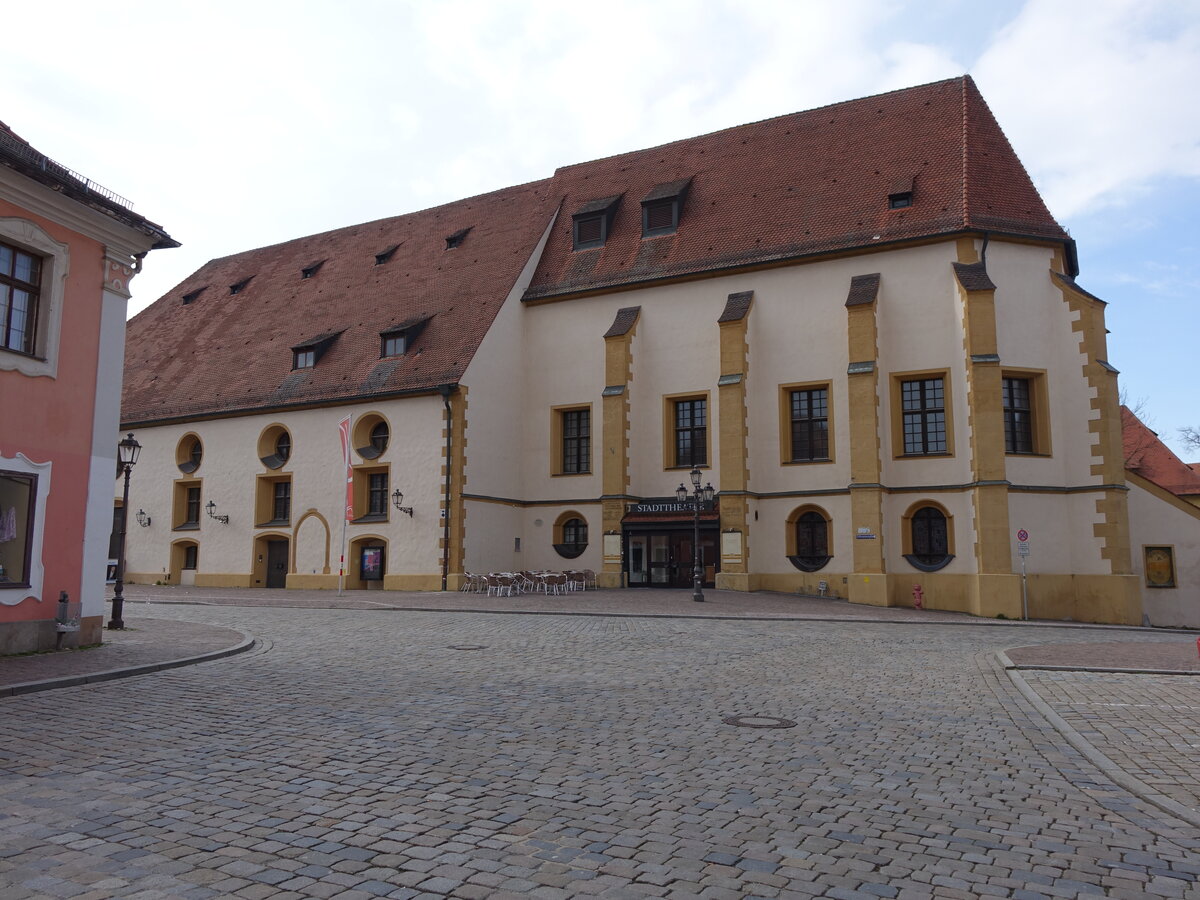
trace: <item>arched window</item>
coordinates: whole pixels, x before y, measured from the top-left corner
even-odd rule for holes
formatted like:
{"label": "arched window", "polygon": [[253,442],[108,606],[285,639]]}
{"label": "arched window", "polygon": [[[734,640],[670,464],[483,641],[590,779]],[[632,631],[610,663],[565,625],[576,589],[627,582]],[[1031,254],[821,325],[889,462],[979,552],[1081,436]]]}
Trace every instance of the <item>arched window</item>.
{"label": "arched window", "polygon": [[914,511],[909,520],[911,552],[904,557],[915,567],[924,571],[935,571],[944,567],[953,559],[950,549],[948,519],[940,509],[932,506],[923,506]]}
{"label": "arched window", "polygon": [[555,532],[556,541],[553,545],[557,553],[564,558],[571,559],[578,557],[586,550],[588,542],[588,527],[585,520],[575,513],[567,513],[556,523]]}
{"label": "arched window", "polygon": [[177,447],[176,455],[177,467],[185,474],[191,474],[197,471],[200,466],[203,456],[203,446],[199,437],[193,434],[188,434],[181,439]]}
{"label": "arched window", "polygon": [[386,422],[381,421],[372,428],[370,435],[370,444],[377,452],[380,456],[387,448],[390,436],[390,429]]}
{"label": "arched window", "polygon": [[798,570],[811,572],[817,571],[827,565],[831,557],[829,550],[829,521],[822,513],[814,509],[808,509],[790,517],[792,532],[789,542],[790,547],[794,552],[787,557]]}

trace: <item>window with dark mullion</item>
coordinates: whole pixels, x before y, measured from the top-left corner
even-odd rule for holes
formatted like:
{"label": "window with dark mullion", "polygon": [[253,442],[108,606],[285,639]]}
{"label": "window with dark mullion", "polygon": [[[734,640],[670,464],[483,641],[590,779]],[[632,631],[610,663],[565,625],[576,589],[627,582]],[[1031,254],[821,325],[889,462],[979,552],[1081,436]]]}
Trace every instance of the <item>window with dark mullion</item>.
{"label": "window with dark mullion", "polygon": [[912,516],[911,525],[912,556],[919,562],[926,565],[936,565],[945,561],[949,552],[947,522],[946,518],[940,510],[932,507],[922,507]]}
{"label": "window with dark mullion", "polygon": [[1005,450],[1009,453],[1034,453],[1032,422],[1032,412],[1030,398],[1030,380],[1022,378],[1003,378],[1002,389],[1005,435]]}
{"label": "window with dark mullion", "polygon": [[698,466],[707,464],[707,447],[706,434],[707,428],[706,399],[695,399],[675,401],[675,466]]}
{"label": "window with dark mullion", "polygon": [[0,244],[0,348],[30,355],[34,353],[36,341],[36,324],[40,285],[41,259],[5,244]]}
{"label": "window with dark mullion", "polygon": [[791,420],[791,457],[793,461],[825,460],[829,458],[828,419],[828,390],[823,389],[795,390],[790,392]]}
{"label": "window with dark mullion", "polygon": [[590,409],[563,411],[562,416],[562,471],[566,474],[590,473]]}
{"label": "window with dark mullion", "polygon": [[277,481],[274,485],[273,522],[286,522],[290,520],[290,492],[291,485],[290,481]]}
{"label": "window with dark mullion", "polygon": [[943,379],[939,377],[902,382],[901,389],[904,445],[904,453],[913,455],[943,453],[947,452],[944,388]]}
{"label": "window with dark mullion", "polygon": [[375,516],[382,516],[387,514],[388,491],[388,474],[384,473],[373,473],[369,475],[368,486],[368,515]]}
{"label": "window with dark mullion", "polygon": [[200,511],[201,491],[200,487],[188,487],[186,498],[186,516],[183,524],[195,525],[200,523]]}

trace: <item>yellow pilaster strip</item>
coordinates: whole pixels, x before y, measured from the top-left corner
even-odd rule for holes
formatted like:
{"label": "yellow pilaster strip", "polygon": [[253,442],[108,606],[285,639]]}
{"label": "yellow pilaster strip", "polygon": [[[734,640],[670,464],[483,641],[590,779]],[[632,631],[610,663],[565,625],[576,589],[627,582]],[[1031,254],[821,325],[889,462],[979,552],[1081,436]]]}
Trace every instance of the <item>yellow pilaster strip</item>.
{"label": "yellow pilaster strip", "polygon": [[[612,326],[605,335],[605,387],[602,398],[602,456],[601,471],[602,493],[602,527],[605,536],[620,534],[626,505],[624,498],[629,488],[629,393],[632,376],[632,346],[641,307],[620,309]],[[620,587],[622,567],[619,555],[610,555],[606,549],[597,581],[599,587]]]}
{"label": "yellow pilaster strip", "polygon": [[971,245],[959,243],[960,261],[954,266],[961,306],[964,336],[963,345],[967,382],[968,427],[971,469],[976,486],[971,489],[975,538],[973,549],[976,573],[972,581],[969,608],[974,614],[1020,616],[1021,610],[1019,578],[1013,575],[1002,397],[1002,375],[999,357],[995,308],[995,287]]}
{"label": "yellow pilaster strip", "polygon": [[722,532],[730,536],[722,539],[721,571],[716,578],[717,588],[749,591],[748,561],[749,547],[749,504],[745,493],[749,488],[746,383],[748,372],[747,324],[753,300],[752,292],[730,294],[725,310],[718,320],[720,339],[720,378],[718,383],[719,427],[719,507]]}
{"label": "yellow pilaster strip", "polygon": [[[468,387],[460,385],[458,390],[449,396],[450,410],[450,424],[443,423],[442,441],[446,441],[446,427],[451,429],[451,455],[450,463],[451,477],[450,504],[447,510],[443,487],[446,473],[445,461],[440,472],[443,480],[438,492],[442,497],[441,505],[449,519],[449,544],[447,590],[458,590],[462,583],[465,557],[466,524],[465,520],[466,506],[463,497],[466,487],[466,419],[468,404]],[[445,551],[445,535],[439,539],[439,550]]]}
{"label": "yellow pilaster strip", "polygon": [[853,532],[853,573],[848,580],[848,594],[851,602],[882,606],[889,605],[883,544],[884,538],[882,507],[880,424],[877,356],[878,352],[877,299],[880,277],[876,274],[852,278],[850,294],[846,304],[849,359],[850,363],[847,377],[850,426],[851,508]]}

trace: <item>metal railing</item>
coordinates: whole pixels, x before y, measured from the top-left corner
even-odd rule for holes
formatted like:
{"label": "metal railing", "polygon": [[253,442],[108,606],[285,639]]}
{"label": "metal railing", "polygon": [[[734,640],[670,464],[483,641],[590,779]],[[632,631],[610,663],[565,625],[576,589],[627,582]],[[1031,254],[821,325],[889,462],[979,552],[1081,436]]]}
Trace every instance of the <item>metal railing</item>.
{"label": "metal railing", "polygon": [[80,183],[84,188],[132,211],[133,204],[130,200],[94,182],[82,175],[36,151],[28,144],[5,131],[0,131],[0,146],[6,154],[23,159],[41,170],[57,177],[69,179]]}

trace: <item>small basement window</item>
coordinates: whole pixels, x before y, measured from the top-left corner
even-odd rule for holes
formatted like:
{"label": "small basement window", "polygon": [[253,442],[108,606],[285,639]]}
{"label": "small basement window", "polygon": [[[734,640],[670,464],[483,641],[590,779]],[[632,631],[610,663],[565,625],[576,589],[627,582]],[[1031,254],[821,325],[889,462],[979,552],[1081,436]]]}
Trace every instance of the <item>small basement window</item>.
{"label": "small basement window", "polygon": [[462,245],[467,235],[473,227],[469,226],[450,235],[445,238],[447,250],[457,248]]}

